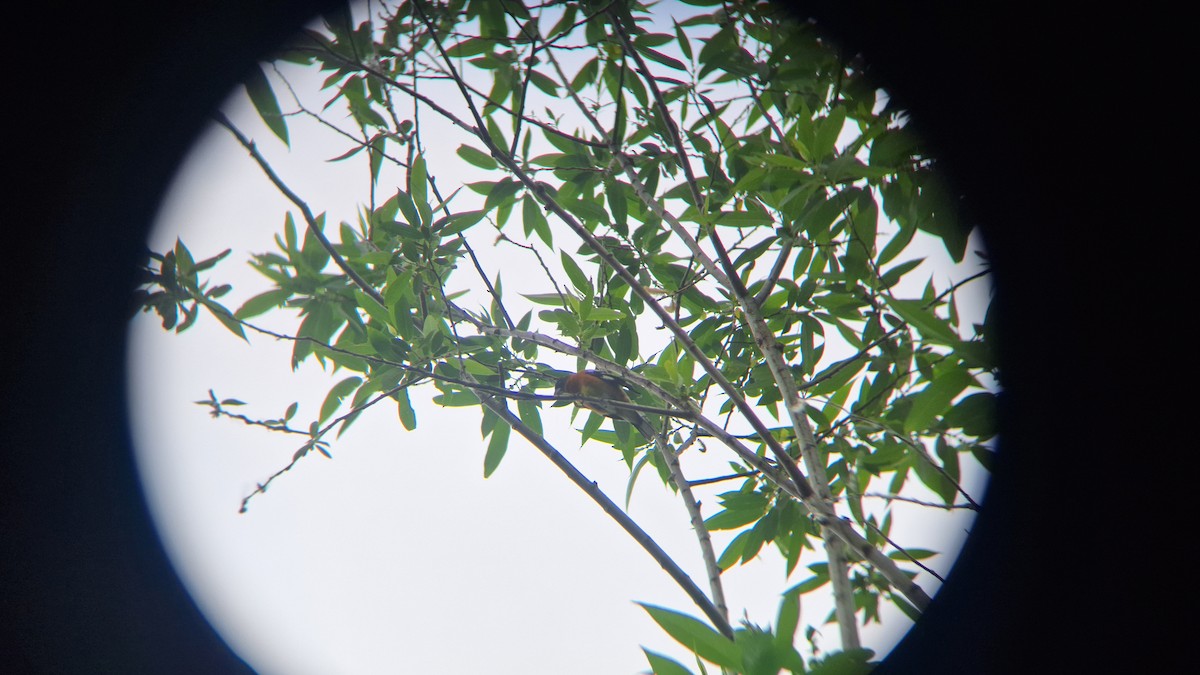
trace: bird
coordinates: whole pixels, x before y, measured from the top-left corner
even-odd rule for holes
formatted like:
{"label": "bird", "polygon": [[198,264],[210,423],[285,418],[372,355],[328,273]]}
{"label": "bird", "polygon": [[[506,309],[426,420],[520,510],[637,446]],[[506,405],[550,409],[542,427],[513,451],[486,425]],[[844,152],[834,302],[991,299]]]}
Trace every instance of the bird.
{"label": "bird", "polygon": [[558,397],[578,397],[576,404],[607,417],[626,421],[633,425],[648,440],[653,440],[655,436],[653,429],[639,412],[621,406],[607,405],[604,401],[631,402],[624,389],[630,386],[624,380],[609,374],[594,370],[585,370],[564,376],[556,382],[554,393]]}

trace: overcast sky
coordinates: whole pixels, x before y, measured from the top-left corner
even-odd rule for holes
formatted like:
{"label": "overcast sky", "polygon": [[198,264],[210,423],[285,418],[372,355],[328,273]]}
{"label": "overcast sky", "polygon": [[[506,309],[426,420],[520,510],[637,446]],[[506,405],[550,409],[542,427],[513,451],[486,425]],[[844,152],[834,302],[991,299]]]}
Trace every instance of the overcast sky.
{"label": "overcast sky", "polygon": [[[644,551],[530,445],[514,434],[502,466],[484,481],[479,408],[441,408],[430,403],[431,388],[412,390],[419,428],[407,433],[390,403],[368,410],[332,447],[333,460],[312,453],[238,514],[242,498],[291,459],[302,437],[264,432],[230,419],[212,420],[195,401],[214,393],[248,402],[237,411],[255,418],[279,417],[291,402],[299,402],[298,428],[314,417],[329,387],[348,374],[324,372],[313,359],[291,372],[291,345],[249,332],[246,344],[207,315],[181,336],[164,332],[154,315],[138,315],[130,327],[131,413],[144,485],[170,557],[199,606],[235,651],[261,673],[634,673],[648,670],[640,645],[694,663],[633,601],[657,604],[698,616],[700,612]],[[271,251],[289,206],[228,132],[214,126],[199,137],[162,207],[148,245],[161,252],[181,237],[198,260],[232,247],[233,253],[208,276],[235,289],[222,300],[232,309],[269,286],[246,262],[252,253]],[[289,185],[334,224],[356,219],[356,209],[368,200],[366,154],[344,162],[326,162],[346,151],[348,142],[301,117],[290,118],[291,150],[265,129],[239,87],[222,109],[257,144]],[[633,494],[629,512],[702,587],[705,576],[683,505],[648,471]],[[772,624],[782,591],[807,577],[807,558],[787,580],[781,558],[768,546],[758,559],[724,574],[732,618]],[[567,408],[543,409],[546,437],[620,505],[629,473],[612,447],[580,443]],[[945,551],[928,564],[947,572],[972,518],[967,511],[945,512],[896,504],[893,538],[904,544]],[[494,247],[494,232],[479,226],[466,234],[490,273],[501,272],[507,298],[545,290],[544,275],[512,247]],[[421,116],[427,147],[430,170],[445,195],[471,176],[453,153],[462,139],[426,109]],[[802,597],[802,623],[818,624],[825,649],[839,648],[836,626],[822,624],[831,607],[826,588]],[[931,274],[940,288],[972,271],[950,267],[939,243],[923,242],[920,286]],[[863,628],[863,643],[886,654],[910,624],[887,604],[884,625]],[[683,468],[692,479],[727,473],[730,454],[715,447],[686,457]],[[295,314],[278,313],[253,319],[262,326],[295,333]],[[737,485],[726,483],[699,490],[706,516],[714,514],[715,495]],[[963,485],[977,500],[983,496],[984,476],[968,472]],[[472,274],[454,276],[450,288],[477,288]],[[575,359],[545,353],[542,358],[567,370]],[[454,206],[465,211],[478,196],[464,189]],[[933,592],[937,580],[921,573],[916,582]],[[276,88],[284,111],[295,109],[285,90]],[[663,340],[650,328],[641,352]],[[718,554],[735,533],[716,532]],[[320,82],[290,69],[293,84]],[[403,174],[392,172],[380,184],[401,184]],[[555,233],[569,250],[577,246],[565,231]],[[967,292],[982,300],[985,284]]]}

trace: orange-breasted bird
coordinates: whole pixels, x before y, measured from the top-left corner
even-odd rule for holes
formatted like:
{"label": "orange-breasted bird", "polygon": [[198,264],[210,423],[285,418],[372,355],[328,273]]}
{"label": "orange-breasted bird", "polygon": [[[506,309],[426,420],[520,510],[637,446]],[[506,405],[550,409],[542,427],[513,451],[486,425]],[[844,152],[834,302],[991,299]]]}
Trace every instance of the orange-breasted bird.
{"label": "orange-breasted bird", "polygon": [[556,396],[577,396],[581,397],[574,402],[578,405],[610,418],[628,421],[648,440],[653,440],[654,436],[653,430],[643,416],[634,410],[618,406],[606,405],[605,401],[631,402],[624,388],[630,387],[625,381],[612,375],[593,370],[586,370],[564,376],[557,381],[554,392]]}

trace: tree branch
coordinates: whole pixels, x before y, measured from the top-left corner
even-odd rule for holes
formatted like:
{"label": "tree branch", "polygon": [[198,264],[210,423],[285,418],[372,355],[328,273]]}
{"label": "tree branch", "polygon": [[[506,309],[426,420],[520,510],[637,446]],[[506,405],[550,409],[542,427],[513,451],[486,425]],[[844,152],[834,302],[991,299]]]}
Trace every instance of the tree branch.
{"label": "tree branch", "polygon": [[643,436],[650,434],[649,438],[656,448],[665,462],[672,482],[676,487],[688,513],[700,547],[703,561],[707,572],[713,602],[722,616],[728,617],[728,611],[721,580],[721,570],[717,563],[710,534],[700,510],[700,505],[682,471],[678,455],[666,440],[662,433],[658,433],[646,424],[647,429],[639,429]]}
{"label": "tree branch", "polygon": [[[817,479],[813,472],[823,469],[814,446],[812,430],[804,413],[804,403],[799,397],[794,379],[782,356],[782,351],[774,335],[768,330],[757,305],[752,301],[715,233],[710,231],[710,237],[727,278],[723,285],[729,288],[743,311],[747,325],[782,395],[793,426],[793,430],[810,474],[819,485],[827,487],[827,481]],[[801,498],[818,515],[829,550],[830,534],[836,535],[868,560],[920,610],[928,605],[929,597],[899,570],[893,562],[872,546],[845,521],[837,517],[831,500],[819,494],[814,498],[811,488],[802,491]],[[614,26],[627,51],[632,53],[663,117],[684,170],[697,210],[702,206],[698,185],[690,172],[680,135],[652,76],[615,15]],[[775,455],[795,479],[800,473],[787,454],[780,452]],[[831,576],[845,576],[844,566],[841,574],[831,566]],[[839,618],[839,626],[854,624]],[[843,600],[841,614],[846,612]],[[778,442],[771,444],[773,452]],[[764,430],[755,428],[766,437]],[[733,399],[741,398],[729,393]]]}
{"label": "tree branch", "polygon": [[595,502],[639,544],[649,553],[704,613],[718,630],[729,639],[733,639],[733,630],[725,616],[663,549],[603,492],[542,437],[527,426],[502,403],[485,394],[479,394],[481,403],[508,424],[533,445]]}
{"label": "tree branch", "polygon": [[365,281],[358,273],[353,270],[325,236],[318,225],[316,219],[308,205],[282,181],[258,150],[255,144],[239,131],[223,113],[217,111],[214,115],[217,122],[229,130],[248,151],[277,189],[299,208],[310,230],[338,267],[365,293],[385,308],[389,304],[376,289]]}

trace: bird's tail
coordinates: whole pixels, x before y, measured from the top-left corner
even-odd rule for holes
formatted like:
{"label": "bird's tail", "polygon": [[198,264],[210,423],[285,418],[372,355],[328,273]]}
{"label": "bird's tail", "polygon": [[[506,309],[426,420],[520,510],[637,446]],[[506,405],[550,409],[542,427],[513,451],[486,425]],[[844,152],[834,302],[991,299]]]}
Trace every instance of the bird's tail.
{"label": "bird's tail", "polygon": [[625,411],[624,418],[640,432],[646,441],[653,443],[658,435],[646,419],[639,413],[635,411]]}

